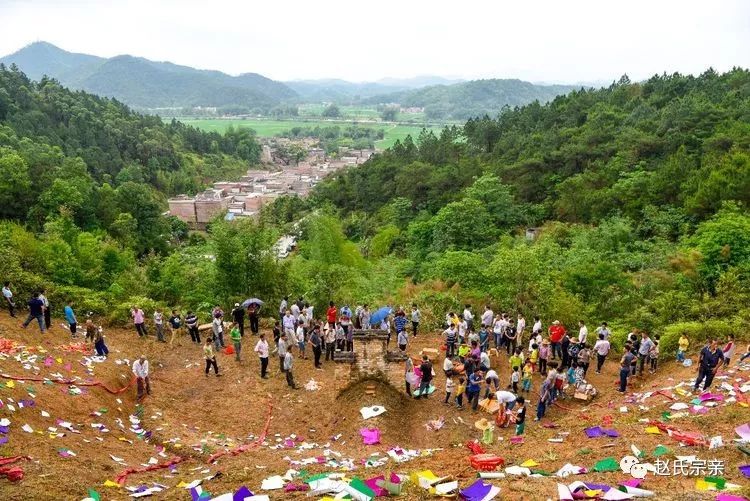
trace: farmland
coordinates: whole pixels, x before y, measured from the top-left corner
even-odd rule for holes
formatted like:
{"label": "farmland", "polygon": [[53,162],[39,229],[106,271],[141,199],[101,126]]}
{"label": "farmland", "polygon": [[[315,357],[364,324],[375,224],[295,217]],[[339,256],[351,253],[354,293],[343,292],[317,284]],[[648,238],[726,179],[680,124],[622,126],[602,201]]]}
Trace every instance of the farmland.
{"label": "farmland", "polygon": [[[337,126],[344,127],[355,125],[362,127],[377,129],[383,129],[385,133],[384,139],[376,142],[376,147],[381,150],[392,146],[398,139],[402,140],[410,135],[414,138],[419,135],[423,127],[419,125],[413,125],[373,122],[359,122],[340,120],[325,120],[321,119],[309,120],[300,119],[296,120],[270,120],[253,118],[211,119],[197,119],[185,118],[180,120],[185,123],[204,130],[222,132],[230,126],[252,128],[259,137],[272,137],[292,128],[297,127],[313,127],[317,126],[324,127]],[[438,133],[442,127],[431,124],[428,128]]]}

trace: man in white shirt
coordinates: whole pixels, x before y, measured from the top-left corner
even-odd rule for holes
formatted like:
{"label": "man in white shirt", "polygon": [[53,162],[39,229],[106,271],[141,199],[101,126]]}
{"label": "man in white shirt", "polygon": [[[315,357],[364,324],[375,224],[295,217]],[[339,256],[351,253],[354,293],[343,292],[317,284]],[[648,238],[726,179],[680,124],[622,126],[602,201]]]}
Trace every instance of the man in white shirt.
{"label": "man in white shirt", "polygon": [[137,401],[141,401],[144,396],[144,392],[149,395],[151,394],[149,375],[149,364],[145,355],[141,355],[141,357],[133,363],[132,370],[136,378],[137,388]]}
{"label": "man in white shirt", "polygon": [[260,332],[259,339],[256,344],[254,350],[258,355],[260,360],[261,368],[261,378],[266,379],[268,378],[267,374],[267,370],[269,358],[269,346],[264,334]]}
{"label": "man in white shirt", "polygon": [[16,317],[15,312],[15,304],[13,300],[13,294],[10,288],[10,282],[6,281],[2,289],[2,294],[7,307],[9,311],[11,317]]}
{"label": "man in white shirt", "polygon": [[292,303],[291,307],[290,308],[291,314],[296,322],[298,320],[300,313],[300,309],[297,305],[296,303]]}
{"label": "man in white shirt", "polygon": [[490,369],[486,372],[485,376],[485,380],[486,388],[484,398],[488,398],[492,391],[498,391],[500,387],[500,381],[499,376],[495,370]]}
{"label": "man in white shirt", "polygon": [[485,370],[489,370],[491,366],[491,364],[489,354],[485,351],[484,351],[480,353],[480,368],[482,368]]}
{"label": "man in white shirt", "polygon": [[579,320],[579,334],[578,338],[579,344],[585,344],[587,339],[588,334],[588,330],[583,320]]}
{"label": "man in white shirt", "polygon": [[516,400],[516,395],[511,392],[503,390],[500,390],[495,393],[497,400],[501,405],[500,412],[504,412],[507,410],[511,410],[515,404]]}
{"label": "man in white shirt", "polygon": [[282,300],[279,307],[279,316],[282,321],[288,308],[288,296],[285,296]]}
{"label": "man in white shirt", "polygon": [[601,373],[601,369],[606,358],[610,350],[610,344],[608,340],[604,337],[603,333],[599,333],[599,338],[593,348],[596,353],[597,357],[597,366],[596,373],[599,374]]}
{"label": "man in white shirt", "polygon": [[607,322],[602,322],[601,326],[596,329],[596,334],[599,335],[603,335],[603,339],[608,341],[611,334],[610,329],[609,331]]}
{"label": "man in white shirt", "polygon": [[471,331],[473,330],[473,322],[474,316],[472,312],[471,311],[471,307],[469,304],[465,304],[465,308],[463,311],[463,319],[466,321],[468,330]]}
{"label": "man in white shirt", "polygon": [[481,318],[482,322],[483,325],[489,327],[493,325],[494,312],[492,310],[489,305],[486,305],[484,313],[483,313]]}
{"label": "man in white shirt", "polygon": [[532,329],[532,334],[535,336],[542,333],[542,323],[540,317],[536,316],[534,318],[534,323]]}
{"label": "man in white shirt", "polygon": [[518,339],[518,344],[522,344],[521,343],[523,339],[524,332],[526,325],[526,321],[524,315],[518,312],[517,318],[517,322],[516,326]]}
{"label": "man in white shirt", "polygon": [[293,338],[295,334],[295,325],[296,321],[290,310],[286,310],[285,314],[282,318],[282,324],[283,330],[289,338]]}

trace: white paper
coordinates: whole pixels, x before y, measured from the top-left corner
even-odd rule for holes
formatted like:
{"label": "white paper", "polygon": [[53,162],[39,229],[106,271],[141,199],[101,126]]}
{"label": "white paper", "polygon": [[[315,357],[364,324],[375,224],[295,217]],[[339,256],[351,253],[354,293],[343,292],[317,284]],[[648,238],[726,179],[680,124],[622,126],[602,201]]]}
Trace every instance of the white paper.
{"label": "white paper", "polygon": [[382,406],[375,405],[377,406],[364,407],[359,410],[363,418],[364,419],[368,419],[383,414],[387,410]]}
{"label": "white paper", "polygon": [[281,489],[284,487],[285,483],[282,477],[278,475],[269,477],[262,481],[261,490],[272,490]]}

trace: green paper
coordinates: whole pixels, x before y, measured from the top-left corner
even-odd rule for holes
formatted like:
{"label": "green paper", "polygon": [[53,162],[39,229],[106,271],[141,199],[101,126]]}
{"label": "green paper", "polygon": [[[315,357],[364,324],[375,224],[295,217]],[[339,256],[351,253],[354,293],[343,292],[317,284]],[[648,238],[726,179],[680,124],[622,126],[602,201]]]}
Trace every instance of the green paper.
{"label": "green paper", "polygon": [[700,405],[702,404],[702,400],[700,398],[696,398],[692,400],[691,403],[695,405]]}
{"label": "green paper", "polygon": [[530,469],[530,470],[532,474],[536,474],[544,476],[551,476],[551,473],[544,470],[536,469]]}
{"label": "green paper", "polygon": [[326,478],[328,478],[330,474],[326,473],[321,474],[313,475],[307,478],[303,478],[303,482],[308,484],[314,481]]}
{"label": "green paper", "polygon": [[619,462],[613,457],[609,457],[604,459],[597,462],[594,467],[594,471],[599,472],[612,472],[620,470]]}
{"label": "green paper", "polygon": [[666,447],[662,445],[658,445],[655,449],[653,453],[653,456],[657,457],[670,453],[670,450]]}
{"label": "green paper", "polygon": [[100,496],[98,492],[92,489],[88,489],[88,496],[96,501],[100,501]]}
{"label": "green paper", "polygon": [[667,411],[666,411],[661,414],[663,420],[667,421],[671,419],[671,414]]}
{"label": "green paper", "polygon": [[349,485],[356,490],[367,496],[374,498],[376,496],[375,492],[360,479],[355,477],[350,483]]}
{"label": "green paper", "polygon": [[718,490],[723,490],[726,484],[726,480],[722,477],[705,477],[704,479],[707,483],[711,483],[715,485]]}

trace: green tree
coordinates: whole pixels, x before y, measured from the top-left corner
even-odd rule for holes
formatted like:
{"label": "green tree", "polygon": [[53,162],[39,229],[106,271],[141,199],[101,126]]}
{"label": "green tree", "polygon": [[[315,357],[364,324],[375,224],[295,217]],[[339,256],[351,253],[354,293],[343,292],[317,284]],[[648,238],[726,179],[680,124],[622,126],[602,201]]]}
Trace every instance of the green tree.
{"label": "green tree", "polygon": [[22,218],[27,209],[31,199],[30,195],[31,183],[28,167],[25,161],[15,152],[7,148],[0,148],[0,217],[11,219],[15,219]]}
{"label": "green tree", "polygon": [[336,104],[330,104],[322,111],[321,115],[326,118],[337,118],[341,117],[341,112],[339,108]]}

